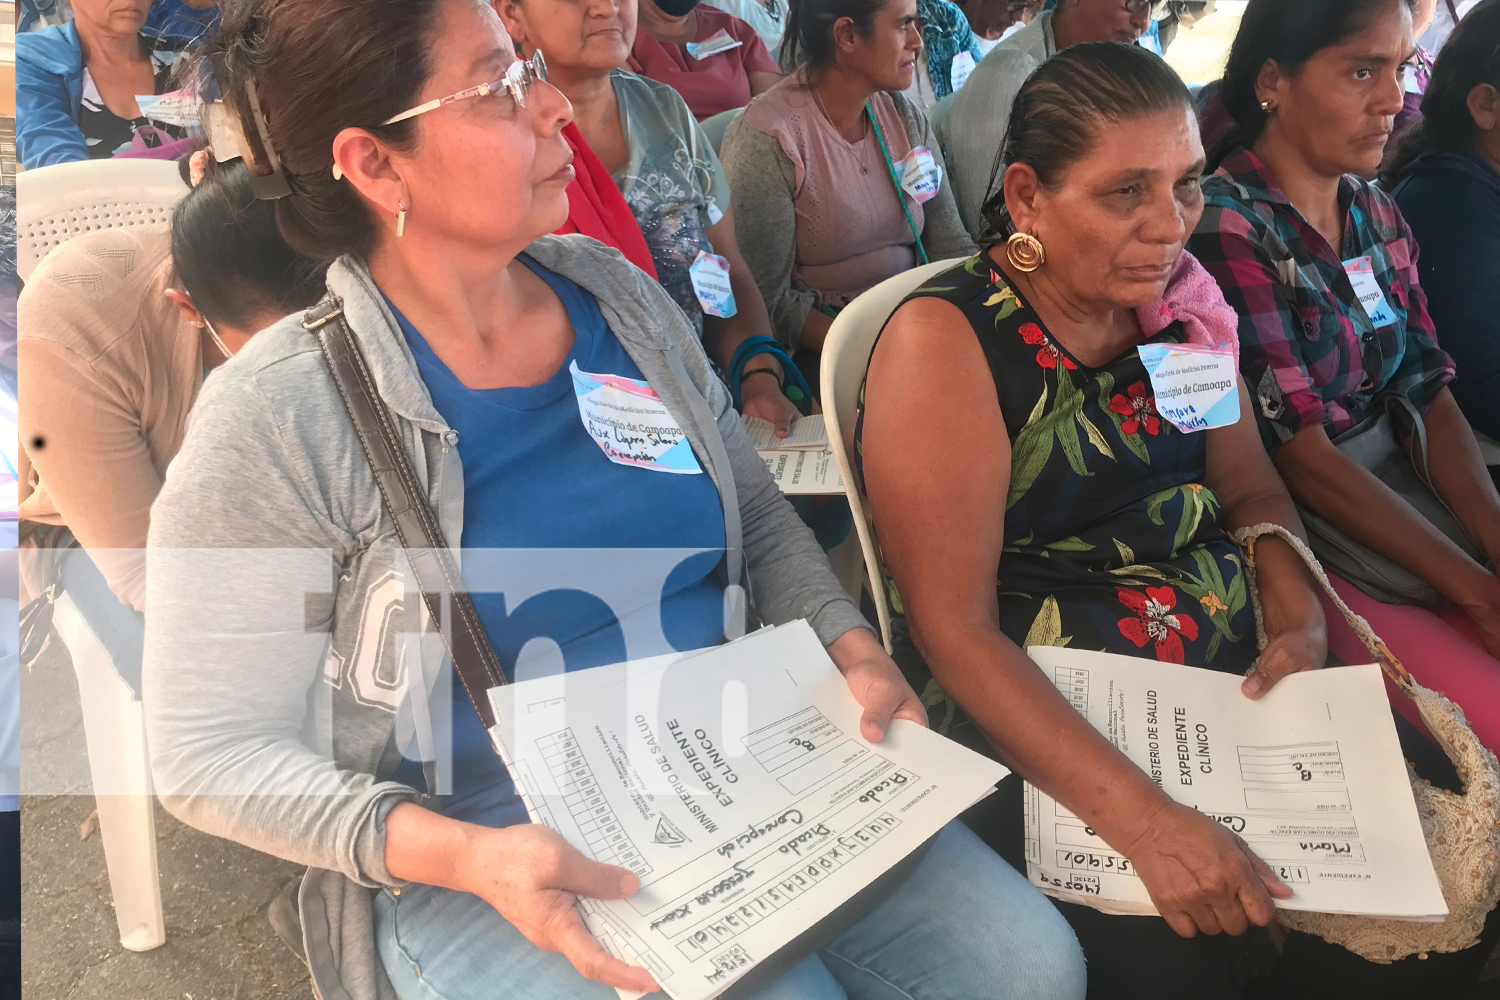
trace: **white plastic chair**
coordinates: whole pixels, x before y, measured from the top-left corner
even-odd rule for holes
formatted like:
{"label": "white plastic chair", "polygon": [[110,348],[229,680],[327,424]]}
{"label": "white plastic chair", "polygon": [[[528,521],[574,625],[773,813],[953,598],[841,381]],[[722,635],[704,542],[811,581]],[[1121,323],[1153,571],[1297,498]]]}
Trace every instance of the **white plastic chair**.
{"label": "white plastic chair", "polygon": [[56,246],[83,233],[130,226],[145,231],[165,232],[174,206],[188,190],[175,161],[140,159],[112,159],[54,165],[20,172],[17,177],[18,230],[17,235],[18,272],[23,282],[28,280],[38,263]]}
{"label": "white plastic chair", "polygon": [[[103,844],[122,945],[131,951],[146,951],[163,945],[165,936],[155,842],[153,801],[142,707],[113,669],[108,653],[91,632],[71,600],[64,594],[54,605],[53,623],[70,655],[78,679],[87,747]],[[174,161],[124,159],[93,161],[50,166],[18,175],[18,273],[26,281],[48,252],[70,239],[86,233],[124,227],[165,232],[175,205],[188,190]]]}
{"label": "white plastic chair", "polygon": [[95,636],[65,591],[53,604],[53,625],[69,652],[78,681],[86,741],[101,836],[122,947],[136,952],[147,951],[165,944],[165,927],[159,884],[151,781],[142,704],[134,698],[128,686],[117,674],[107,651]]}
{"label": "white plastic chair", "polygon": [[699,123],[716,154],[720,153],[723,139],[728,127],[743,112],[745,108],[735,108],[710,116]]}
{"label": "white plastic chair", "polygon": [[1478,443],[1481,455],[1486,465],[1490,467],[1500,466],[1500,443],[1479,431],[1475,430],[1475,436]]}
{"label": "white plastic chair", "polygon": [[874,344],[886,321],[906,296],[930,278],[959,262],[957,258],[923,265],[882,282],[854,299],[836,316],[822,349],[820,377],[822,402],[830,443],[840,468],[863,555],[870,593],[876,606],[883,643],[889,653],[892,649],[890,612],[886,597],[884,564],[875,542],[862,482],[857,479],[850,457],[859,396]]}

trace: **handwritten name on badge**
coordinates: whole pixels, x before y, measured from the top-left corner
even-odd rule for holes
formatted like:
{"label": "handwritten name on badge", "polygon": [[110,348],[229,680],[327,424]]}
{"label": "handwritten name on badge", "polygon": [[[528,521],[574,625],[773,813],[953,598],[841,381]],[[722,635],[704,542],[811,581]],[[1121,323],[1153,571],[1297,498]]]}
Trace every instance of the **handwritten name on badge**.
{"label": "handwritten name on badge", "polygon": [[688,270],[695,294],[706,314],[724,318],[733,317],[737,311],[729,276],[730,263],[723,257],[700,251]]}
{"label": "handwritten name on badge", "polygon": [[609,374],[594,374],[581,371],[575,361],[569,364],[583,425],[610,461],[618,464],[674,474],[701,474],[702,470],[684,433],[657,394],[647,382]]}
{"label": "handwritten name on badge", "polygon": [[701,42],[687,42],[684,47],[690,56],[696,60],[703,60],[721,52],[728,51],[741,46],[742,42],[731,37],[725,28],[720,30]]}
{"label": "handwritten name on badge", "polygon": [[1180,430],[1189,433],[1234,425],[1240,418],[1237,369],[1232,347],[1214,348],[1195,345],[1163,344],[1145,344],[1137,350],[1151,380],[1158,413]]}
{"label": "handwritten name on badge", "polygon": [[1396,323],[1396,315],[1389,305],[1374,273],[1371,256],[1365,256],[1344,262],[1344,267],[1355,293],[1371,322],[1377,329]]}
{"label": "handwritten name on badge", "polygon": [[922,146],[914,149],[899,162],[902,166],[902,188],[915,200],[920,204],[925,202],[936,196],[942,182],[942,170],[936,163],[931,150],[927,147]]}

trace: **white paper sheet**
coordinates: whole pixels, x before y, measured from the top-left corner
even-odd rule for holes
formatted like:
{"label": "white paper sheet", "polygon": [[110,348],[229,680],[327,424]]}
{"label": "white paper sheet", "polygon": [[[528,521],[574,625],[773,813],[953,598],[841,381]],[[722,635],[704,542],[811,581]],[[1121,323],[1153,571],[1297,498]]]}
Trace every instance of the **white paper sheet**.
{"label": "white paper sheet", "polygon": [[833,452],[829,449],[821,451],[796,451],[766,450],[759,453],[783,494],[790,496],[805,495],[842,495],[845,491],[841,472]]}
{"label": "white paper sheet", "polygon": [[[1294,892],[1276,905],[1290,909],[1438,920],[1448,913],[1425,844],[1378,665],[1333,668],[1288,676],[1257,703],[1240,693],[1241,676],[1132,657],[1054,647],[1032,647],[1027,650],[1079,712],[1179,802],[1193,806],[1240,835]],[[1144,886],[1127,861],[1057,801],[1028,783],[1025,788],[1027,860],[1031,882],[1050,895],[1117,913],[1156,913]]]}
{"label": "white paper sheet", "polygon": [[642,879],[642,890],[626,901],[579,901],[588,927],[613,954],[648,968],[674,1000],[708,1000],[811,926],[993,789],[1006,768],[914,724],[897,720],[880,744],[869,744],[858,733],[862,712],[808,624],[799,621],[699,653],[570,673],[490,690],[498,721],[490,733],[535,821],[546,823],[595,859],[627,867]]}
{"label": "white paper sheet", "polygon": [[829,445],[824,417],[821,413],[801,417],[792,425],[787,438],[776,438],[774,431],[774,425],[770,422],[751,415],[742,416],[742,423],[755,446],[760,451],[775,450],[780,451],[799,450],[824,451]]}

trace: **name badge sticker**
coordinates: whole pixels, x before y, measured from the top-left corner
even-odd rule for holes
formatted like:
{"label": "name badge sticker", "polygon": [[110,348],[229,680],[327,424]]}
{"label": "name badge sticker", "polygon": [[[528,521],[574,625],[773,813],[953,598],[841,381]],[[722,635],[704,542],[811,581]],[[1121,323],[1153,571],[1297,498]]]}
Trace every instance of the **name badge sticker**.
{"label": "name badge sticker", "polygon": [[696,60],[703,60],[721,52],[728,51],[741,46],[742,42],[731,37],[725,28],[720,30],[701,42],[688,42],[684,46],[689,55]]}
{"label": "name badge sticker", "polygon": [[957,92],[965,85],[976,64],[972,54],[966,51],[957,53],[952,59],[950,71],[950,83],[952,91]]}
{"label": "name badge sticker", "polygon": [[898,163],[902,165],[901,186],[918,203],[924,203],[937,195],[942,181],[942,168],[937,165],[931,150],[927,147],[923,146],[914,149]]}
{"label": "name badge sticker", "polygon": [[737,311],[729,276],[730,263],[723,257],[701,251],[688,270],[695,293],[705,313],[716,317],[725,318],[733,317]]}
{"label": "name badge sticker", "polygon": [[1241,414],[1238,390],[1238,373],[1232,348],[1213,348],[1195,345],[1163,344],[1144,344],[1137,351],[1151,379],[1157,412],[1179,430],[1188,433],[1230,426],[1238,422]]}
{"label": "name badge sticker", "polygon": [[582,424],[610,461],[616,464],[675,474],[701,474],[702,470],[684,433],[648,382],[610,374],[594,374],[581,371],[575,362],[569,363]]}
{"label": "name badge sticker", "polygon": [[1389,326],[1395,323],[1397,318],[1395,313],[1390,307],[1373,271],[1372,259],[1369,255],[1344,262],[1344,267],[1356,295],[1373,325],[1377,328]]}

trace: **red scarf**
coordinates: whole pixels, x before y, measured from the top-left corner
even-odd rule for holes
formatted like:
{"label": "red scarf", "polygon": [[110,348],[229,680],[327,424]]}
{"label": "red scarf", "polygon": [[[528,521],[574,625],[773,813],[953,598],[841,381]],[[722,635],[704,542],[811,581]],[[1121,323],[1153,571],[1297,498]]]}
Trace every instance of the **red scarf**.
{"label": "red scarf", "polygon": [[575,180],[566,188],[570,209],[568,221],[557,230],[557,234],[581,233],[621,251],[625,257],[656,281],[658,276],[648,247],[632,213],[610,175],[571,121],[561,131],[574,153]]}

